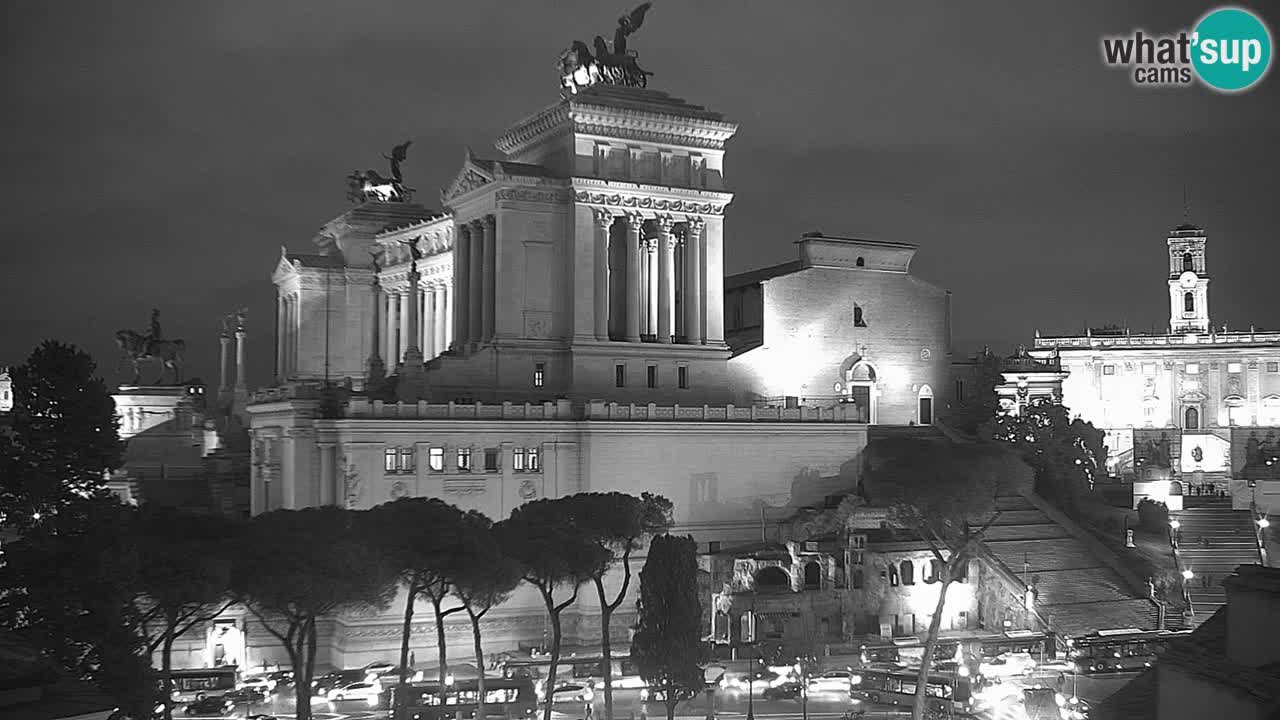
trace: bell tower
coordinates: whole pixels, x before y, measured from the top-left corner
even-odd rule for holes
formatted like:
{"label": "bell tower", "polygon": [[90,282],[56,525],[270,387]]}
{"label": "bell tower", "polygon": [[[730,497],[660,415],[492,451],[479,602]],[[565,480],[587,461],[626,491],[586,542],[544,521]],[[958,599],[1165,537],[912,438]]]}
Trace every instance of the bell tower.
{"label": "bell tower", "polygon": [[1205,252],[1206,236],[1203,229],[1189,223],[1185,223],[1172,231],[1167,239],[1169,254],[1170,330],[1171,334],[1198,334],[1209,333],[1210,321],[1207,290],[1209,282],[1207,273]]}

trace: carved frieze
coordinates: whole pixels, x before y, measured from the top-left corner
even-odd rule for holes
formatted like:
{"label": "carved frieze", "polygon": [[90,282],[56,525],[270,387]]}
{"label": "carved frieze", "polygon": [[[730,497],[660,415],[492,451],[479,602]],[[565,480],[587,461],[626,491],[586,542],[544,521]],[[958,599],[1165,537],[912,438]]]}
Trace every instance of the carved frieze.
{"label": "carved frieze", "polygon": [[575,199],[579,202],[597,205],[658,211],[693,213],[705,215],[722,215],[725,209],[725,205],[682,200],[655,199],[648,197],[579,191],[575,195]]}
{"label": "carved frieze", "polygon": [[720,150],[724,149],[725,140],[720,137],[724,133],[716,133],[716,136],[706,137],[693,134],[682,134],[657,131],[646,128],[630,126],[621,123],[608,125],[592,123],[574,122],[574,132],[581,134],[603,136],[616,139],[631,140],[678,146]]}
{"label": "carved frieze", "polygon": [[524,188],[505,188],[495,192],[495,198],[500,201],[517,201],[556,204],[565,203],[572,199],[570,191],[545,189],[539,190]]}
{"label": "carved frieze", "polygon": [[487,481],[482,478],[448,478],[444,480],[444,493],[447,495],[454,495],[465,496],[483,494],[487,491]]}

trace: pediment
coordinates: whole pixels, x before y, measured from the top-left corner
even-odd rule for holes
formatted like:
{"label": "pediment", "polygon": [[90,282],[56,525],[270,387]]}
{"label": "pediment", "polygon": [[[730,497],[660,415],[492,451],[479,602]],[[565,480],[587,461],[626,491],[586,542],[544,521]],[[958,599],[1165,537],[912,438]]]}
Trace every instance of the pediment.
{"label": "pediment", "polygon": [[1237,394],[1233,394],[1223,397],[1223,404],[1229,407],[1243,407],[1246,403],[1245,398]]}
{"label": "pediment", "polygon": [[281,254],[276,266],[272,274],[272,281],[277,284],[283,279],[296,274],[296,269],[292,261],[289,259],[287,249],[281,245]]}
{"label": "pediment", "polygon": [[1202,392],[1198,390],[1191,390],[1183,392],[1180,396],[1180,400],[1184,402],[1188,402],[1192,403],[1197,402],[1202,402],[1206,399],[1206,395]]}
{"label": "pediment", "polygon": [[1280,394],[1271,394],[1261,398],[1262,404],[1267,407],[1280,407]]}
{"label": "pediment", "polygon": [[442,193],[441,197],[443,203],[447,204],[455,198],[494,182],[495,178],[491,172],[476,161],[472,153],[468,150],[461,168],[453,180]]}

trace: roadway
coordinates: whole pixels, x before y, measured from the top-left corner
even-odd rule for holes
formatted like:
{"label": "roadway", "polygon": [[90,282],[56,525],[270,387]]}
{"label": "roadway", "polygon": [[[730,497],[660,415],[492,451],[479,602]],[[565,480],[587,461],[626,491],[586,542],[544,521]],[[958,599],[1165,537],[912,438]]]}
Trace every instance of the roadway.
{"label": "roadway", "polygon": [[[906,710],[890,705],[878,705],[851,700],[846,693],[827,691],[811,691],[806,707],[798,700],[763,700],[761,686],[756,687],[752,713],[759,720],[837,720],[851,709],[860,708],[867,710],[867,719],[903,717],[909,714]],[[1058,687],[1059,673],[1053,672],[1020,677],[1007,681],[1011,688],[1050,687],[1069,696],[1073,694],[1094,706],[1135,677],[1136,673],[1096,675],[1064,676],[1062,689]],[[385,720],[387,711],[369,707],[364,701],[329,702],[312,698],[313,720]],[[641,703],[638,690],[615,689],[614,694],[614,720],[665,720],[665,706],[659,702]],[[296,720],[293,693],[290,689],[248,706],[239,706],[230,717],[242,720],[252,714],[270,714],[281,720]],[[744,720],[748,706],[746,690],[720,690],[715,695],[716,717],[726,720]],[[695,699],[678,705],[675,712],[677,720],[707,720],[711,706],[710,699],[704,694]],[[553,720],[585,720],[585,704],[578,702],[558,702],[553,707]],[[603,720],[603,693],[596,692],[591,720]],[[985,720],[1007,720],[1018,716],[1000,712],[978,715]],[[179,708],[175,708],[175,720],[186,717]],[[200,720],[214,720],[214,716],[198,716]]]}

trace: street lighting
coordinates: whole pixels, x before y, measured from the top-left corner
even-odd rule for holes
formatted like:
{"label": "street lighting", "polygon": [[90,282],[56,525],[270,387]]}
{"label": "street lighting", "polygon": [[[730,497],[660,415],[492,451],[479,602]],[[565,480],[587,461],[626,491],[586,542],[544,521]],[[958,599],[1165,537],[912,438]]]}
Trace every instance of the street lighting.
{"label": "street lighting", "polygon": [[1189,581],[1193,579],[1195,575],[1192,570],[1188,568],[1182,571],[1182,576],[1185,581]]}

